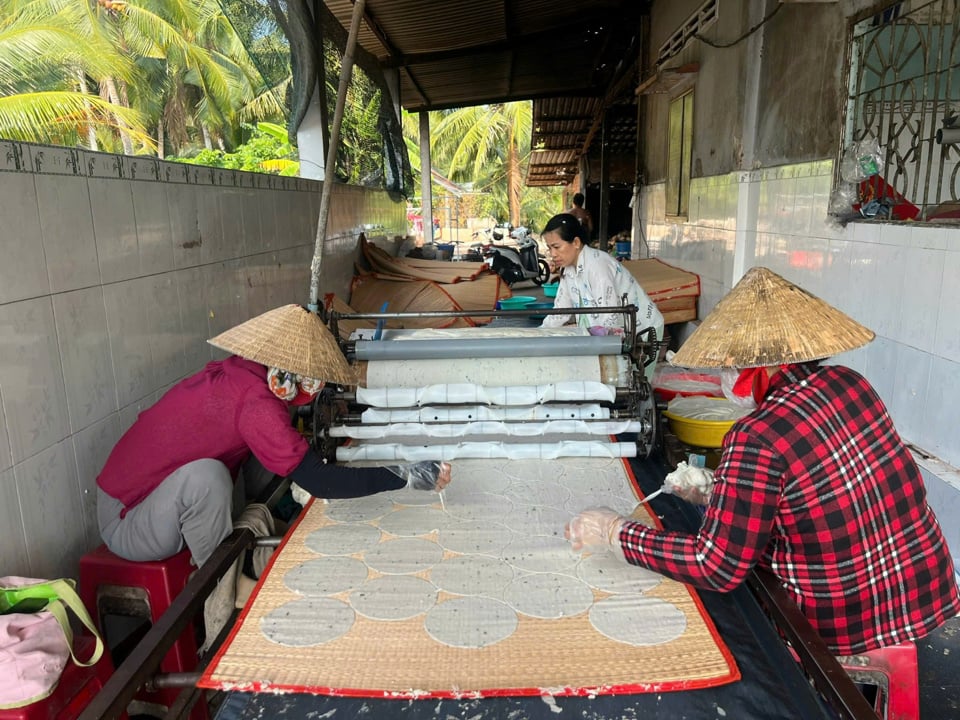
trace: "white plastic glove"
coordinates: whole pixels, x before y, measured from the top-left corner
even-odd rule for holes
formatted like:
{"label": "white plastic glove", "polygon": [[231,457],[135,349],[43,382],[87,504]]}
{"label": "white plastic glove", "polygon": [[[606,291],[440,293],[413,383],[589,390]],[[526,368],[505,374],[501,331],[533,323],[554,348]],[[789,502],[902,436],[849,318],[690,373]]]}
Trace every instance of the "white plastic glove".
{"label": "white plastic glove", "polygon": [[589,508],[581,512],[568,523],[565,528],[565,538],[569,540],[574,551],[580,551],[584,549],[595,552],[603,550],[614,550],[622,553],[619,539],[620,531],[626,518],[606,507]]}
{"label": "white plastic glove", "polygon": [[690,466],[682,460],[678,465],[676,470],[668,474],[664,481],[663,492],[671,493],[693,504],[700,505],[707,505],[710,500],[715,480],[711,469]]}
{"label": "white plastic glove", "polygon": [[305,507],[313,496],[304,489],[294,482],[291,482],[290,487],[292,499],[297,503]]}
{"label": "white plastic glove", "polygon": [[427,491],[441,491],[450,481],[451,466],[447,463],[436,461],[423,461],[415,463],[405,464],[397,466],[387,466],[386,469],[392,472],[406,481],[408,488]]}

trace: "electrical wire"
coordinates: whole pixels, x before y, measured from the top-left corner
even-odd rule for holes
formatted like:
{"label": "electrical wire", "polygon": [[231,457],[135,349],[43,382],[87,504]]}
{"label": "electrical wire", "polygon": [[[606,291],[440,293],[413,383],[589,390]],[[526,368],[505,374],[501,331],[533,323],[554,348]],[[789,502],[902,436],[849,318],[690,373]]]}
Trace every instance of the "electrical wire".
{"label": "electrical wire", "polygon": [[727,43],[720,43],[712,41],[698,33],[696,33],[692,36],[711,47],[718,49],[725,49],[736,45],[757,31],[778,13],[782,6],[782,2],[778,2],[774,9],[770,12],[760,21],[734,40]]}

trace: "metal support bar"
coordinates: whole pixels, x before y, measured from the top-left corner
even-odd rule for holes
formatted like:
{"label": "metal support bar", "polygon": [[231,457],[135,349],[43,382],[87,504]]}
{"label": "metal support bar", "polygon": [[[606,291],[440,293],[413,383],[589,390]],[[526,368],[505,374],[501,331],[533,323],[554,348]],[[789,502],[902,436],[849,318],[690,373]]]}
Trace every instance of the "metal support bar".
{"label": "metal support bar", "polygon": [[877,720],[877,714],[832,653],[827,648],[825,643],[771,572],[761,569],[757,569],[747,577],[749,586],[791,646],[814,685],[831,706],[846,720]]}
{"label": "metal support bar", "polygon": [[189,624],[219,580],[241,554],[254,543],[255,538],[251,530],[245,528],[233,531],[217,548],[205,564],[195,572],[167,610],[151,628],[79,716],[79,720],[111,720],[122,715],[138,689],[153,676],[163,658]]}

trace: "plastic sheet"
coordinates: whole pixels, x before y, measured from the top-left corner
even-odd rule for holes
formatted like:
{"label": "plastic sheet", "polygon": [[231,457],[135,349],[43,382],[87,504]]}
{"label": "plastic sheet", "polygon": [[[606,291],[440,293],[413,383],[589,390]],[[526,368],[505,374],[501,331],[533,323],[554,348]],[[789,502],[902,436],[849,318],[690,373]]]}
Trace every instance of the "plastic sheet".
{"label": "plastic sheet", "polygon": [[439,445],[411,445],[366,443],[338,447],[335,458],[340,462],[363,461],[367,460],[413,462],[425,460],[436,460],[449,461],[466,458],[549,459],[564,457],[595,457],[612,458],[635,457],[637,452],[636,443],[560,440],[544,438],[545,442],[537,443],[512,443],[500,441],[473,442]]}
{"label": "plastic sheet", "polygon": [[570,404],[553,404],[511,407],[500,407],[480,405],[464,406],[433,406],[393,409],[369,408],[361,413],[361,422],[373,424],[395,423],[446,422],[517,420],[547,420],[563,418],[568,419],[605,419],[610,417],[610,410],[597,404],[574,405]]}
{"label": "plastic sheet", "polygon": [[358,388],[356,394],[358,403],[383,408],[408,408],[436,403],[447,404],[478,404],[508,406],[526,406],[556,401],[569,402],[613,402],[616,397],[616,388],[599,382],[583,382],[569,381],[544,385],[528,386],[481,386],[470,384],[433,385],[417,388]]}
{"label": "plastic sheet", "polygon": [[605,436],[630,432],[638,432],[641,428],[640,421],[612,421],[588,422],[581,420],[554,420],[542,422],[522,422],[510,423],[498,421],[479,421],[450,424],[391,423],[382,425],[336,426],[330,428],[331,437],[346,437],[358,439],[398,438],[407,437],[454,438],[475,435],[503,435],[513,437],[539,437],[549,433]]}

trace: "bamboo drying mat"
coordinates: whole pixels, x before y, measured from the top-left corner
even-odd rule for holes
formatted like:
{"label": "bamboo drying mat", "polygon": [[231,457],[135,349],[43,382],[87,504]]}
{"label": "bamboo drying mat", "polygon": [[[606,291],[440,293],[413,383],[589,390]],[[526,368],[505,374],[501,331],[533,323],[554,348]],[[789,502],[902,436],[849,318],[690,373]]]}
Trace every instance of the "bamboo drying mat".
{"label": "bamboo drying mat", "polygon": [[[226,642],[214,657],[197,685],[209,689],[306,693],[330,695],[400,698],[501,696],[508,695],[583,695],[661,692],[717,686],[740,679],[739,671],[695,593],[685,585],[666,578],[644,595],[666,601],[683,612],[687,625],[678,637],[662,644],[639,646],[611,640],[594,629],[585,612],[553,621],[519,614],[517,630],[506,639],[482,648],[458,648],[436,642],[424,630],[423,614],[406,620],[376,621],[357,614],[350,630],[335,640],[314,646],[296,647],[270,642],[260,630],[261,619],[289,602],[303,598],[283,585],[285,573],[320,555],[307,548],[304,541],[313,532],[334,522],[326,515],[324,502],[311,502],[274,556]],[[636,484],[625,461],[614,461],[623,471],[623,481],[632,497],[637,497]],[[633,515],[650,525],[660,524],[639,505]],[[595,601],[610,594],[593,589]],[[637,620],[656,624],[656,617],[643,619],[640,611]],[[439,602],[455,596],[439,591]],[[333,596],[346,602],[349,592]]]}

